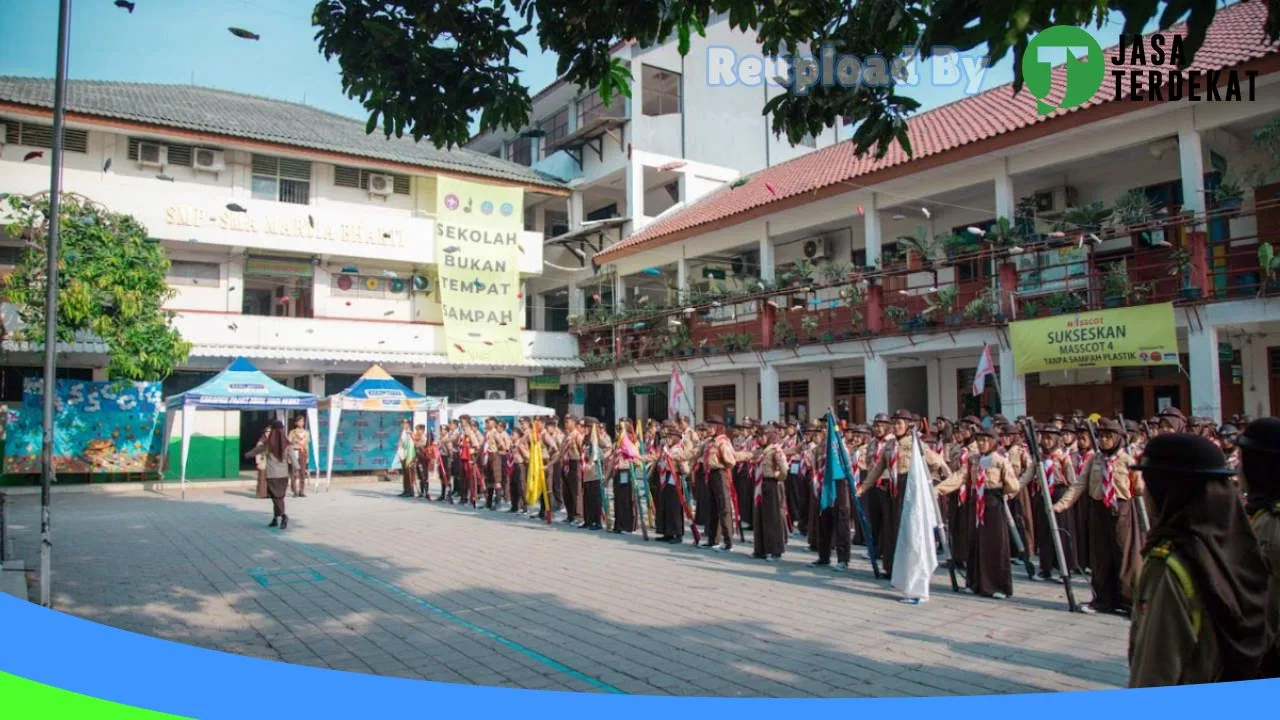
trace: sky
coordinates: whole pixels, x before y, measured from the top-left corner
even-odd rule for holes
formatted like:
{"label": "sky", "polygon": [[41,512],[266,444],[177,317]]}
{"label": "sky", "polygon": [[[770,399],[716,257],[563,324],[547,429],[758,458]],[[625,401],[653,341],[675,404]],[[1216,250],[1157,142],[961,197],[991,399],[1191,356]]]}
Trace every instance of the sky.
{"label": "sky", "polygon": [[[70,78],[138,82],[194,84],[297,102],[359,119],[367,117],[358,102],[343,95],[337,62],[326,62],[318,51],[310,21],[314,0],[137,0],[133,13],[114,6],[113,0],[73,0],[69,66]],[[0,0],[0,75],[50,77],[54,75],[58,2],[54,0]],[[538,52],[536,40],[530,44],[531,56],[514,58],[526,85],[536,92],[555,79],[555,56]],[[917,98],[926,109],[959,99],[966,93],[965,85],[935,86],[929,65],[920,68],[921,84],[904,92]],[[1012,59],[1007,58],[981,75],[981,91],[1012,80]],[[1094,34],[1105,47],[1117,42],[1121,21],[1118,16]],[[247,29],[262,36],[258,42],[239,39],[226,29],[233,26]]]}

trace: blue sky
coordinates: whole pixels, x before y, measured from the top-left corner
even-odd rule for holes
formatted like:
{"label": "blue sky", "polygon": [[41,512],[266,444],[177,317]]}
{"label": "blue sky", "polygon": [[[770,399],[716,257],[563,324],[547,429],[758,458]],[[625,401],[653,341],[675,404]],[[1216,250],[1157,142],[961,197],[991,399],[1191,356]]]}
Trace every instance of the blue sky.
{"label": "blue sky", "polygon": [[[133,14],[114,6],[113,0],[74,0],[69,71],[72,78],[122,81],[197,84],[298,102],[357,118],[366,117],[360,105],[342,94],[337,66],[324,60],[317,49],[309,19],[315,0],[137,0]],[[53,76],[58,3],[54,0],[0,0],[0,17],[5,18],[0,34],[0,75]],[[554,80],[555,57],[537,53],[514,61],[522,69],[524,82],[535,91]],[[927,79],[910,92],[928,108],[958,99],[965,91],[961,87],[931,87],[927,65],[920,73]],[[1012,61],[1007,59],[984,74],[982,90],[1009,81],[1012,76]],[[1095,35],[1105,47],[1116,42],[1121,22],[1118,16]],[[261,41],[241,40],[226,30],[233,25],[259,33]]]}

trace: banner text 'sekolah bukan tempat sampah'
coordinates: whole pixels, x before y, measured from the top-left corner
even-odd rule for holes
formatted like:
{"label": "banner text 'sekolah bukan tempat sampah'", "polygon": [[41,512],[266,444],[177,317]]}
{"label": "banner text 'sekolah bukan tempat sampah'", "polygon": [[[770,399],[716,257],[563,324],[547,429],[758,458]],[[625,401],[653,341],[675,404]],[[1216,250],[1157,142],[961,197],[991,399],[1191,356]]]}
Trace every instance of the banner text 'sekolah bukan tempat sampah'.
{"label": "banner text 'sekolah bukan tempat sampah'", "polygon": [[1018,374],[1095,367],[1177,365],[1179,360],[1173,307],[1172,302],[1154,305],[1067,314],[1010,323],[1009,329],[1016,370]]}
{"label": "banner text 'sekolah bukan tempat sampah'", "polygon": [[520,329],[521,297],[518,264],[522,251],[520,240],[523,224],[522,188],[496,186],[443,177],[437,180],[436,258],[447,355],[450,362],[520,365],[523,357]]}

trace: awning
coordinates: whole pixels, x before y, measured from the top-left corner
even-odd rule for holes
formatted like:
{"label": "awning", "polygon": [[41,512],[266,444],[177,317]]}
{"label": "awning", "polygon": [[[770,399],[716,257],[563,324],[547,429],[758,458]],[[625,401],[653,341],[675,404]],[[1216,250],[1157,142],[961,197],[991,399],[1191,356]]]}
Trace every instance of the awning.
{"label": "awning", "polygon": [[217,345],[195,345],[190,352],[191,357],[235,358],[240,356],[258,359],[351,362],[375,364],[412,364],[416,365],[510,367],[539,368],[581,368],[583,363],[576,358],[527,358],[520,365],[503,365],[492,363],[465,363],[451,362],[445,355],[418,353],[397,352],[393,350],[378,351],[354,350],[329,350],[309,348],[265,347],[248,347]]}

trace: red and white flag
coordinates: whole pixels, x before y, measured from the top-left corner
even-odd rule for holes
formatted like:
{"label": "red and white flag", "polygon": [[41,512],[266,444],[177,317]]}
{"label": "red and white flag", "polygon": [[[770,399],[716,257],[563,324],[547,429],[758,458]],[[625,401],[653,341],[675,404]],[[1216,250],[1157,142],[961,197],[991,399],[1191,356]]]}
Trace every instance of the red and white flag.
{"label": "red and white flag", "polygon": [[985,389],[987,376],[995,377],[995,368],[991,357],[990,348],[985,342],[982,351],[975,374],[972,390],[974,396],[979,397],[983,395]]}

